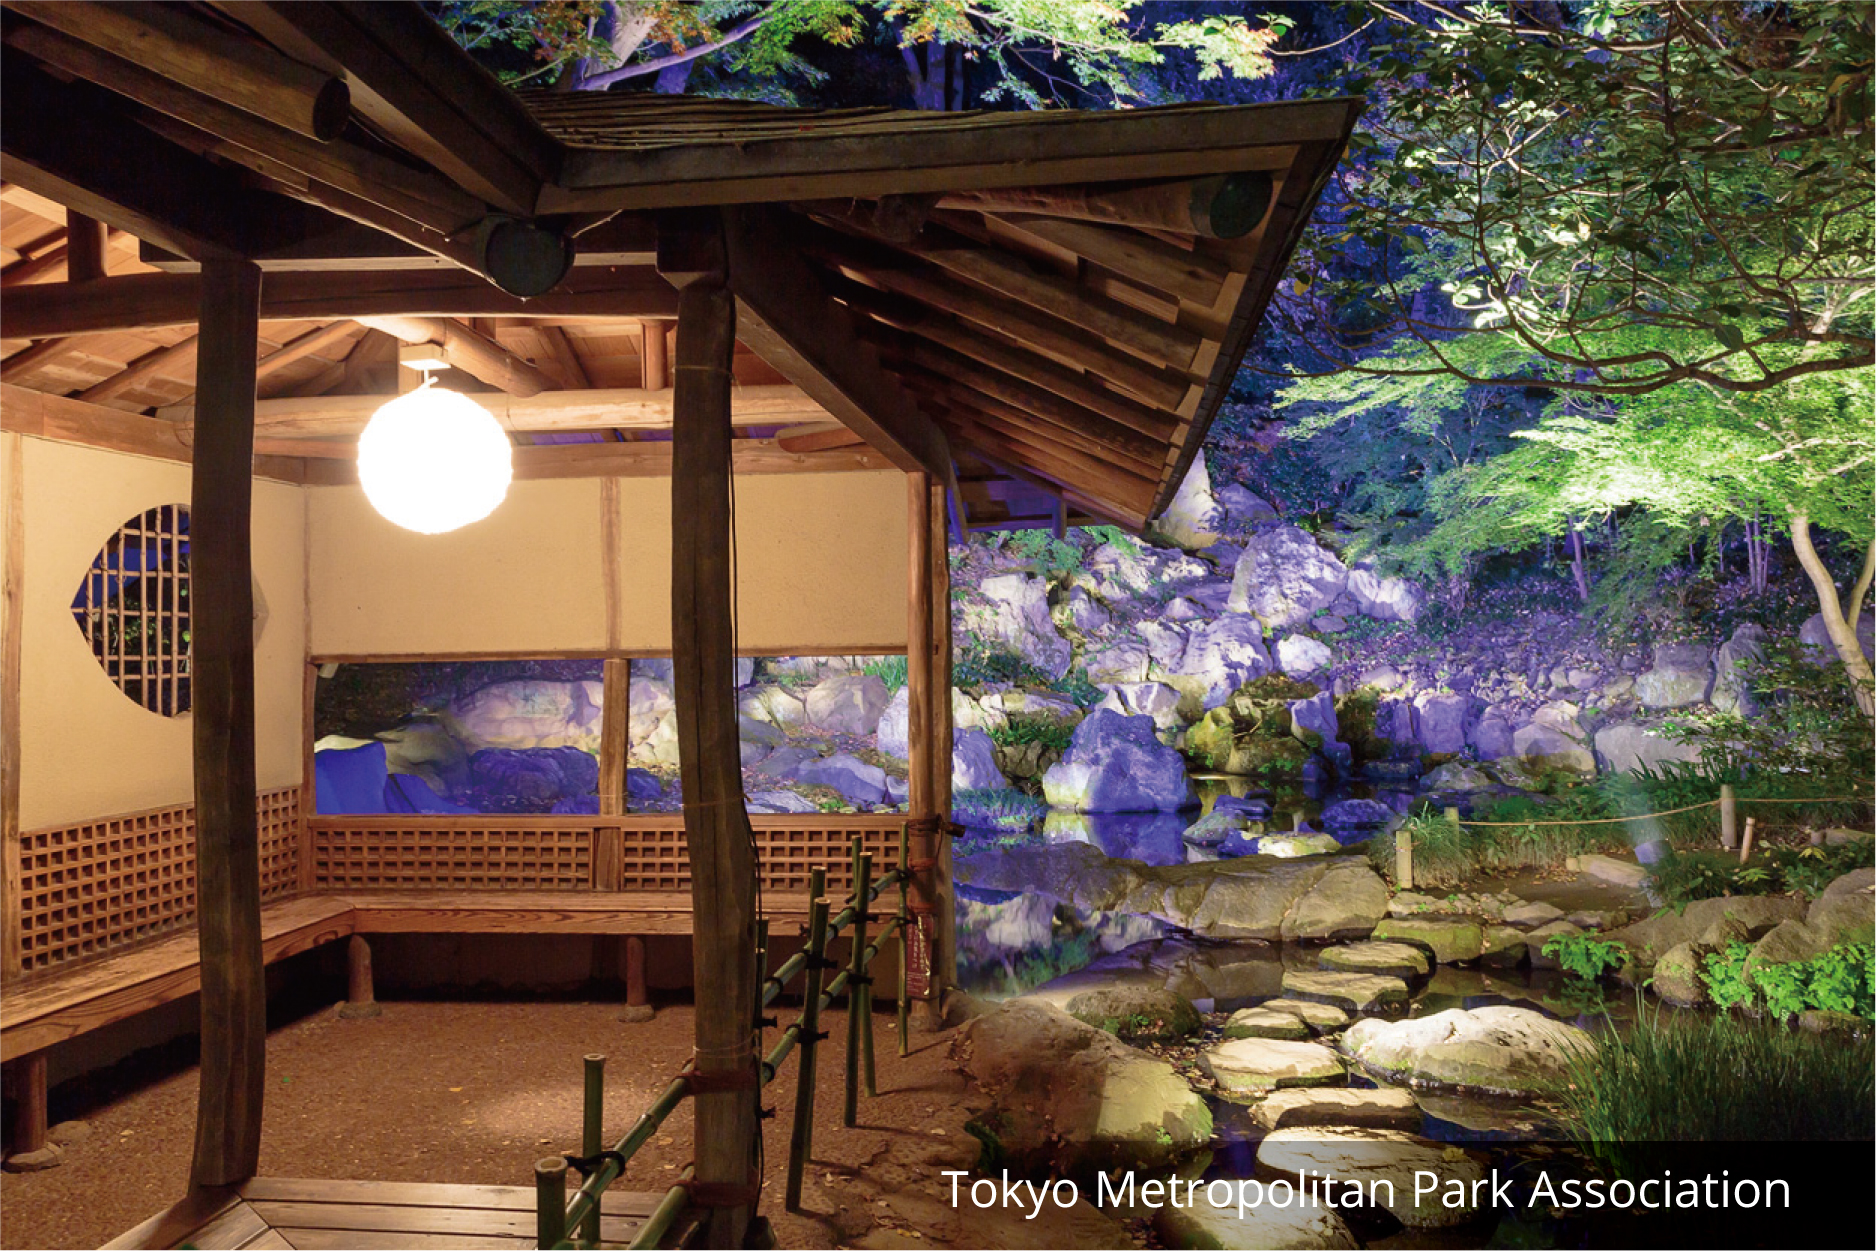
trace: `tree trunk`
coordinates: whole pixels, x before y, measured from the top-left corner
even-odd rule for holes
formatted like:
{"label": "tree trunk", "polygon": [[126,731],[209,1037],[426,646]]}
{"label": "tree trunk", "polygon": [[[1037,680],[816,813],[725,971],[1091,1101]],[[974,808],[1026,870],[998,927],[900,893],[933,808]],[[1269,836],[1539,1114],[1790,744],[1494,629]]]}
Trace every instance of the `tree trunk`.
{"label": "tree trunk", "polygon": [[1794,550],[1801,566],[1811,581],[1816,592],[1827,633],[1845,668],[1846,676],[1859,709],[1866,718],[1876,714],[1876,702],[1872,701],[1872,668],[1858,641],[1853,619],[1847,617],[1838,599],[1838,592],[1827,568],[1813,545],[1808,514],[1794,511],[1789,521]]}
{"label": "tree trunk", "polygon": [[1569,524],[1568,537],[1574,583],[1580,602],[1588,602],[1590,595],[1590,588],[1585,561],[1585,551],[1583,539],[1573,520]]}
{"label": "tree trunk", "polygon": [[954,45],[935,41],[905,46],[900,49],[915,107],[924,111],[955,111],[963,108],[962,50]]}

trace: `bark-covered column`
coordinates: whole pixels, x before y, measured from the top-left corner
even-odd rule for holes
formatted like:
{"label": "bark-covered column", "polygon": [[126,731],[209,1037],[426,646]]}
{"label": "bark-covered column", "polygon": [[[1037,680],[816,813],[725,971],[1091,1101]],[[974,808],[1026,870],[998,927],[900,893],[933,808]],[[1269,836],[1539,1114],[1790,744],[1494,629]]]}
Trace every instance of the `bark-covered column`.
{"label": "bark-covered column", "polygon": [[203,263],[190,527],[191,680],[196,828],[197,917],[201,962],[201,1077],[191,1182],[197,1185],[228,1185],[252,1177],[258,1163],[264,1089],[266,1006],[260,926],[259,854],[257,836],[251,513],[255,389],[261,270],[246,260],[210,260]]}

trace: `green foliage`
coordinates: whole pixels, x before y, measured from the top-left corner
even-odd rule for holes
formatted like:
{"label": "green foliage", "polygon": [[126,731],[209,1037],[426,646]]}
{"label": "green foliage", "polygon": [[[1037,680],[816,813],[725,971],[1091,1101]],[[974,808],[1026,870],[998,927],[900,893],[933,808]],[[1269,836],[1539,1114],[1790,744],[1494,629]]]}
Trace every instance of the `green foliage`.
{"label": "green foliage", "polygon": [[1005,549],[1021,558],[1050,580],[1058,579],[1081,568],[1083,554],[1078,546],[1056,538],[1047,530],[1020,530],[1010,534]]}
{"label": "green foliage", "polygon": [[886,685],[889,695],[895,693],[907,684],[909,671],[908,657],[903,656],[885,656],[873,658],[862,664],[860,672],[867,675],[879,677]]}
{"label": "green foliage", "polygon": [[1626,1145],[1678,1141],[1868,1141],[1876,1129],[1876,1099],[1869,1044],[1839,1045],[1769,1024],[1669,1010],[1641,1008],[1641,1019],[1628,1031],[1603,1033],[1597,1046],[1572,1057],[1570,1079],[1559,1096],[1565,1128],[1588,1152],[1620,1169],[1646,1163]]}
{"label": "green foliage", "polygon": [[953,795],[952,806],[953,817],[958,823],[972,827],[1020,833],[1026,831],[1047,814],[1047,803],[1013,788],[962,789]]}
{"label": "green foliage", "polygon": [[1741,866],[1733,854],[1701,849],[1685,849],[1670,852],[1650,868],[1653,891],[1668,906],[1678,909],[1701,899],[1737,896],[1800,893],[1813,898],[1840,875],[1876,862],[1875,844],[1865,838],[1832,847],[1785,847],[1767,844],[1753,863]]}
{"label": "green foliage", "polygon": [[1003,684],[1011,684],[1041,688],[1049,687],[1053,680],[1013,651],[972,639],[954,654],[953,679],[955,687],[971,688]]}
{"label": "green foliage", "polygon": [[1006,747],[1019,747],[1034,743],[1042,744],[1045,749],[1059,752],[1067,750],[1072,740],[1073,729],[1058,722],[1036,718],[1019,718],[995,727],[988,731],[993,742]]}
{"label": "green foliage", "polygon": [[1542,948],[1543,954],[1555,958],[1565,972],[1576,978],[1591,982],[1598,981],[1607,974],[1621,968],[1628,960],[1628,949],[1620,942],[1589,935],[1557,935],[1547,940]]}
{"label": "green foliage", "polygon": [[1778,964],[1764,963],[1746,969],[1754,948],[1748,943],[1733,941],[1723,951],[1706,954],[1700,975],[1716,1005],[1723,1010],[1745,1007],[1784,1021],[1806,1010],[1821,1010],[1845,1013],[1867,1019],[1876,1019],[1876,950],[1868,943],[1842,943],[1808,960]]}
{"label": "green foliage", "polygon": [[1080,707],[1087,708],[1099,703],[1105,696],[1104,692],[1093,683],[1084,666],[1075,666],[1061,678],[1049,683],[1050,688],[1073,701]]}

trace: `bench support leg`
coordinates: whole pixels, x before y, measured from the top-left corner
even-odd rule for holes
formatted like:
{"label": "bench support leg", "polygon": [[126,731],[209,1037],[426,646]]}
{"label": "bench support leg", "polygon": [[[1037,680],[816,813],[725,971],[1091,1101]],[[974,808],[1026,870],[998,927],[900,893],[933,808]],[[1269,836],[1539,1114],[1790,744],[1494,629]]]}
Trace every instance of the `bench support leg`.
{"label": "bench support leg", "polygon": [[56,1167],[62,1160],[61,1149],[47,1140],[47,1057],[42,1051],[24,1057],[13,1065],[10,1074],[15,1110],[10,1132],[12,1151],[6,1158],[5,1169],[16,1172],[35,1171]]}
{"label": "bench support leg", "polygon": [[339,1016],[350,1019],[378,1017],[383,1011],[375,1001],[372,956],[368,941],[360,935],[352,935],[347,948],[348,970],[348,999],[339,1009]]}
{"label": "bench support leg", "polygon": [[642,936],[626,936],[624,952],[625,979],[627,990],[626,1005],[619,1018],[624,1023],[640,1023],[652,1020],[654,1012],[649,1003],[645,972],[645,944]]}

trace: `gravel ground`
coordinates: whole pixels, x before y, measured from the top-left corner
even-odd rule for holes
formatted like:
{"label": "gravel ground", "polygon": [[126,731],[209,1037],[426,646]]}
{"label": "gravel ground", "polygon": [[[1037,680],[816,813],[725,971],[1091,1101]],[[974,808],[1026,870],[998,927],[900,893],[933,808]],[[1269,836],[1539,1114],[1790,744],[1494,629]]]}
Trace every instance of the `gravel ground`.
{"label": "gravel ground", "polygon": [[[376,1020],[344,1020],[328,1009],[272,1032],[269,1043],[267,1107],[259,1172],[280,1177],[528,1185],[533,1160],[558,1148],[578,1147],[582,1054],[609,1053],[606,1139],[614,1140],[689,1060],[693,1023],[689,1006],[664,1007],[650,1024],[621,1025],[616,1003],[390,1002]],[[969,1168],[978,1145],[962,1128],[978,1105],[947,1058],[949,1035],[912,1035],[912,1055],[899,1059],[890,1013],[877,1017],[879,1098],[862,1100],[859,1128],[841,1126],[845,1016],[823,1016],[832,1041],[821,1049],[814,1148],[800,1216],[781,1211],[796,1066],[792,1058],[767,1100],[778,1114],[765,1123],[767,1188],[763,1203],[782,1247],[1048,1247],[1132,1245],[1118,1224],[1087,1207],[1032,1222],[950,1207],[944,1169]],[[86,1112],[91,1131],[53,1171],[0,1177],[0,1240],[6,1248],[96,1247],[173,1202],[184,1191],[193,1130],[198,1071],[188,1066],[157,1077]],[[663,1192],[691,1153],[691,1113],[680,1108],[618,1184],[630,1190]]]}

